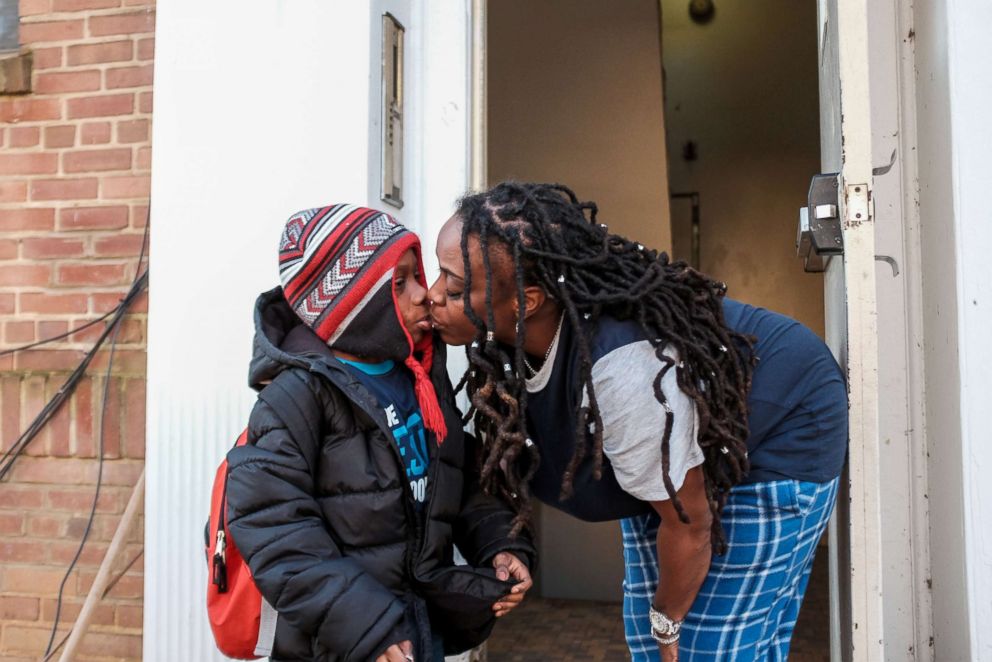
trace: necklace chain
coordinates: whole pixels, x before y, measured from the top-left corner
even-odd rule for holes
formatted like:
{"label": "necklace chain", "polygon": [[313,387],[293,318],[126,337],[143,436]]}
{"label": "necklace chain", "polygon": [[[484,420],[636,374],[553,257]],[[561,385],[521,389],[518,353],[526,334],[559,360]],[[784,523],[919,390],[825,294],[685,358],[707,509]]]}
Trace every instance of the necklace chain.
{"label": "necklace chain", "polygon": [[[564,315],[564,312],[560,316],[556,332],[543,358],[542,367],[546,364],[554,346],[562,327]],[[530,374],[529,378],[533,378],[539,371],[534,369],[530,364],[524,353],[523,360],[524,364]]]}

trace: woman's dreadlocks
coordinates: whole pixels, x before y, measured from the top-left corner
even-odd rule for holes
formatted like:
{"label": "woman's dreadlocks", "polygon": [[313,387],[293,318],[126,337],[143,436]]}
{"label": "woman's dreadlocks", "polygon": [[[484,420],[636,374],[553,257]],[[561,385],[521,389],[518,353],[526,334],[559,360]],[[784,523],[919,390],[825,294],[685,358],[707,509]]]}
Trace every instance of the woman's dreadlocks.
{"label": "woman's dreadlocks", "polygon": [[[508,499],[518,511],[514,532],[528,525],[531,512],[529,484],[540,458],[526,431],[527,394],[523,377],[525,324],[519,315],[513,351],[494,340],[493,275],[489,247],[494,242],[502,243],[512,257],[518,310],[525,310],[524,285],[538,285],[563,308],[564,320],[577,338],[580,381],[589,403],[576,411],[576,444],[573,456],[563,476],[561,499],[571,496],[574,473],[586,456],[591,437],[595,479],[602,477],[603,424],[592,382],[589,336],[601,315],[638,322],[663,366],[653,383],[654,394],[666,409],[666,423],[661,441],[663,481],[681,521],[689,521],[669,476],[669,449],[673,418],[661,388],[662,378],[674,366],[679,387],[695,402],[699,416],[698,442],[703,451],[706,494],[713,517],[712,542],[718,555],[727,547],[719,516],[729,489],[743,478],[749,467],[745,443],[748,435],[747,400],[753,365],[750,339],[726,328],[721,302],[727,288],[680,262],[670,262],[668,256],[611,233],[597,222],[597,205],[579,201],[572,191],[563,185],[503,183],[483,193],[468,195],[459,201],[457,215],[463,222],[461,245],[465,267],[465,312],[479,332],[467,351],[470,365],[458,388],[467,386],[472,406],[465,419],[473,418],[484,443],[481,472],[483,487]],[[473,309],[468,295],[472,287],[468,237],[472,234],[479,240],[486,275],[484,320]],[[678,363],[663,352],[667,346],[677,351]],[[530,456],[530,462],[519,462],[522,453]]]}

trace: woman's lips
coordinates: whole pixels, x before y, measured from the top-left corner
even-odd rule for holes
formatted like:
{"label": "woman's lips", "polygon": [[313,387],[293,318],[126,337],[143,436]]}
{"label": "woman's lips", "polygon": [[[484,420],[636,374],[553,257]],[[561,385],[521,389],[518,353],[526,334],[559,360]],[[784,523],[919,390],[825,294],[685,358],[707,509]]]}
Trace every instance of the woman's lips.
{"label": "woman's lips", "polygon": [[416,323],[416,327],[421,330],[426,332],[432,330],[433,326],[432,322],[431,322],[430,318],[424,318]]}

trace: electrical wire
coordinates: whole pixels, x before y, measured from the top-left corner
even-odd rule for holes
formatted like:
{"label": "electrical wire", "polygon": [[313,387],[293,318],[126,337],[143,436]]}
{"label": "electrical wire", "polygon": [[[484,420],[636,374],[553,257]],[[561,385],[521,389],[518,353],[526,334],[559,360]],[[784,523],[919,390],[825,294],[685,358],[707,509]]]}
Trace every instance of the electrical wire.
{"label": "electrical wire", "polygon": [[98,473],[90,513],[78,547],[60,584],[54,620],[44,655],[46,660],[55,654],[52,650],[60,619],[65,586],[80,557],[91,532],[102,486],[104,463],[104,431],[113,363],[123,319],[132,304],[148,285],[148,269],[141,271],[149,235],[150,212],[146,219],[135,275],[128,292],[115,308],[102,316],[72,331],[26,345],[1,351],[0,356],[55,342],[96,324],[110,317],[110,321],[81,362],[14,444],[0,457],[0,482],[9,474],[15,463],[30,443],[70,397],[103,343],[110,337],[110,347],[104,379],[98,439]]}

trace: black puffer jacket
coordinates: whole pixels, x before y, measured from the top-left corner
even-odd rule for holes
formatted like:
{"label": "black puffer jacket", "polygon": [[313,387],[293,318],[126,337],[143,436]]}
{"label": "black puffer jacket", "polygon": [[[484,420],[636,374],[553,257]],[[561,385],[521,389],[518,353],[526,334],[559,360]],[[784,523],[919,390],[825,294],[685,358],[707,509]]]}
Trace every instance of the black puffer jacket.
{"label": "black puffer jacket", "polygon": [[[499,551],[514,551],[532,566],[535,552],[527,536],[507,538],[513,514],[502,502],[481,493],[474,478],[473,437],[464,435],[445,368],[443,346],[439,346],[431,373],[446,420],[449,435],[440,447],[432,442],[429,490],[422,517],[416,514],[399,453],[384,417],[373,396],[333,356],[325,344],[297,319],[277,288],[260,296],[255,311],[256,337],[249,381],[256,390],[275,379],[294,389],[307,388],[314,396],[298,400],[319,443],[293,437],[280,413],[259,399],[249,418],[249,445],[230,451],[227,497],[230,534],[249,565],[259,590],[279,614],[272,660],[371,660],[390,645],[409,638],[422,650],[430,645],[430,628],[442,636],[448,655],[476,645],[487,637],[493,623],[491,605],[513,585],[496,579],[490,561]],[[452,543],[457,544],[471,566],[452,566]]]}

